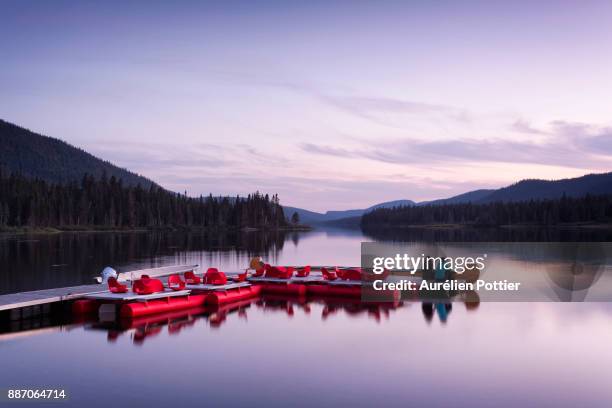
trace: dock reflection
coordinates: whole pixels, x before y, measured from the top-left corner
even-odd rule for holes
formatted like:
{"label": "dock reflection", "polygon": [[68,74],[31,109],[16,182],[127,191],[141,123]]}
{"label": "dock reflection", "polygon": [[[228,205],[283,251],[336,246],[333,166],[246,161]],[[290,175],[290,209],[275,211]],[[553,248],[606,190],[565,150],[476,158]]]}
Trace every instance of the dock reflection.
{"label": "dock reflection", "polygon": [[452,298],[438,299],[407,299],[390,302],[363,302],[359,299],[320,297],[303,298],[277,295],[265,295],[255,299],[251,299],[220,306],[206,306],[154,315],[128,319],[111,316],[82,316],[61,320],[50,318],[41,319],[34,322],[24,321],[12,322],[0,328],[0,342],[48,333],[76,329],[80,327],[87,331],[95,331],[106,332],[107,343],[114,343],[123,337],[128,337],[135,346],[143,345],[147,340],[165,333],[170,336],[176,336],[187,330],[198,330],[202,325],[209,330],[221,330],[229,321],[238,320],[249,322],[249,315],[256,311],[260,315],[280,315],[292,320],[299,315],[318,318],[323,322],[333,324],[334,320],[343,318],[368,320],[375,324],[381,324],[393,318],[394,312],[409,305],[421,305],[421,312],[425,322],[429,325],[437,317],[442,324],[447,323],[453,309],[463,304],[468,311],[478,310],[479,304],[478,300],[464,294]]}
{"label": "dock reflection", "polygon": [[[282,316],[292,319],[301,314],[308,316],[318,316],[322,321],[331,323],[337,318],[365,319],[375,324],[381,324],[393,318],[394,312],[410,304],[421,305],[421,310],[424,320],[428,325],[437,316],[441,323],[447,323],[453,309],[453,303],[409,301],[401,301],[381,303],[362,303],[359,299],[321,298],[301,298],[277,296],[263,296],[258,299],[253,299],[215,307],[206,306],[187,310],[131,319],[120,319],[116,321],[96,321],[86,325],[87,330],[107,331],[107,342],[113,343],[123,336],[128,336],[136,347],[142,345],[148,340],[165,332],[172,337],[186,330],[197,330],[203,326],[210,330],[222,330],[225,325],[234,320],[249,321],[249,315],[256,310],[261,313]],[[478,304],[463,302],[467,310],[477,310]],[[461,304],[455,301],[455,307]]]}

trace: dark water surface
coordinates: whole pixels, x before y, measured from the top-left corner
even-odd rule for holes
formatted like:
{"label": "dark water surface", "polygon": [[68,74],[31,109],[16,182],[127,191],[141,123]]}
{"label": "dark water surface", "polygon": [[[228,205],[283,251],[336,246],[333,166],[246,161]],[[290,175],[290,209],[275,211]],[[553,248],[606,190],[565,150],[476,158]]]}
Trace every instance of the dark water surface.
{"label": "dark water surface", "polygon": [[[416,302],[367,306],[354,302],[330,299],[262,298],[219,309],[200,309],[121,322],[39,320],[21,324],[18,331],[0,334],[0,388],[65,388],[70,398],[57,406],[385,406],[580,406],[609,407],[612,403],[612,307],[610,303],[537,303],[423,304]],[[361,241],[373,239],[355,231],[336,230],[295,234],[207,236],[196,234],[64,234],[49,236],[5,236],[0,239],[1,293],[90,282],[103,266],[112,265],[121,270],[178,263],[196,263],[235,271],[245,266],[252,255],[260,255],[277,264],[359,264]],[[387,239],[427,241],[431,233],[421,231],[418,238],[393,236]]]}

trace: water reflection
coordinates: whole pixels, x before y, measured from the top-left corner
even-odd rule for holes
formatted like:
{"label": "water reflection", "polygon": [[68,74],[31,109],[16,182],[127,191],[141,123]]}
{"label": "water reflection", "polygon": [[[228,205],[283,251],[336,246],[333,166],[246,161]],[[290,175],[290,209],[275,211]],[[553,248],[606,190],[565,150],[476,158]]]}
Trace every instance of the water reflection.
{"label": "water reflection", "polygon": [[[488,282],[509,282],[515,284],[516,290],[492,290],[482,289],[477,292],[471,291],[460,293],[453,291],[443,291],[417,292],[420,299],[430,298],[440,300],[458,298],[463,300],[490,301],[612,301],[612,243],[607,242],[433,242],[379,242],[369,243],[363,246],[362,263],[371,265],[375,257],[392,257],[402,253],[425,257],[425,255],[442,259],[465,259],[479,256],[486,260],[482,268],[468,270],[462,266],[463,270],[456,273],[450,269],[441,272],[443,276],[437,277],[435,270],[423,270],[422,277],[428,281],[443,281],[447,279],[456,279],[474,283],[478,279]],[[411,272],[395,272],[405,278],[413,277]],[[421,276],[420,270],[414,276]]]}
{"label": "water reflection", "polygon": [[[403,308],[420,304],[424,321],[429,325],[436,316],[442,324],[446,324],[454,306],[449,302],[403,301],[372,303],[364,303],[357,299],[329,298],[302,298],[274,295],[264,295],[257,299],[246,300],[220,306],[204,306],[185,310],[128,319],[111,316],[83,316],[70,319],[64,316],[42,316],[13,322],[0,328],[0,340],[7,340],[57,331],[63,331],[82,326],[87,330],[106,332],[107,342],[114,343],[122,337],[128,336],[133,344],[137,346],[143,345],[147,339],[154,338],[165,332],[169,336],[179,335],[182,331],[193,329],[198,321],[204,321],[210,330],[221,330],[227,322],[236,319],[248,322],[250,314],[283,316],[287,319],[292,319],[298,314],[331,323],[341,316],[345,318],[366,320],[378,325],[391,320],[395,312]],[[478,309],[478,303],[464,302],[466,310],[473,311]]]}
{"label": "water reflection", "polygon": [[362,232],[369,240],[378,241],[424,242],[603,242],[612,241],[612,229],[595,227],[583,227],[579,228],[566,227],[550,228],[525,226],[521,227],[495,228],[447,227],[425,228],[421,227],[403,228],[367,228]]}
{"label": "water reflection", "polygon": [[363,304],[359,300],[339,299],[303,299],[279,296],[264,296],[255,300],[247,300],[226,305],[213,307],[209,306],[187,310],[130,319],[122,319],[106,321],[97,321],[86,324],[88,330],[106,331],[108,343],[113,343],[128,333],[134,345],[140,346],[148,339],[154,338],[164,332],[171,336],[180,334],[184,330],[188,330],[194,327],[199,320],[206,322],[208,330],[221,330],[227,322],[236,319],[248,322],[250,313],[283,316],[288,319],[293,319],[297,312],[307,316],[313,314],[315,309],[320,320],[325,321],[341,314],[350,318],[366,319],[378,324],[391,318],[391,313],[405,306],[403,302],[374,304]]}
{"label": "water reflection", "polygon": [[[416,406],[447,406],[449,395],[440,392],[440,379],[452,378],[452,399],[474,407],[501,406],[604,406],[612,397],[609,387],[612,330],[609,323],[612,312],[608,304],[516,304],[490,303],[481,305],[476,312],[461,303],[403,302],[395,307],[360,306],[338,299],[273,298],[250,301],[217,309],[198,309],[130,321],[102,322],[96,320],[67,325],[14,341],[0,343],[2,360],[11,370],[0,370],[0,383],[36,385],[51,381],[70,390],[72,396],[65,406],[108,406],[121,400],[120,405],[230,406],[254,404],[272,406],[372,406],[380,403],[381,394],[395,396],[383,401],[384,406],[406,406],[405,389],[410,393],[410,403]],[[83,381],[84,373],[96,379],[93,383]],[[488,394],[478,399],[484,388]]]}
{"label": "water reflection", "polygon": [[[358,299],[324,298],[303,299],[291,297],[266,295],[260,298],[233,303],[221,306],[206,306],[185,310],[128,319],[111,317],[83,316],[70,318],[65,315],[47,315],[9,322],[0,327],[0,340],[9,340],[57,331],[61,332],[82,326],[89,330],[106,332],[107,342],[114,343],[121,337],[129,335],[134,345],[142,345],[146,340],[157,336],[164,332],[171,336],[178,335],[183,331],[193,328],[198,321],[203,320],[211,330],[220,330],[229,319],[249,320],[249,314],[254,310],[263,315],[271,314],[284,316],[290,320],[298,313],[308,316],[316,315],[321,321],[333,320],[339,316],[355,319],[366,319],[376,324],[380,324],[391,319],[394,312],[411,304],[421,304],[421,310],[425,322],[430,323],[436,314],[442,323],[446,323],[453,308],[451,303],[402,301],[383,303],[363,303]],[[479,305],[465,302],[466,310],[476,310]]]}
{"label": "water reflection", "polygon": [[[601,229],[450,229],[413,229],[374,231],[366,231],[366,236],[358,229],[328,229],[309,232],[235,232],[196,233],[191,232],[89,233],[67,233],[40,235],[0,235],[0,294],[92,283],[93,276],[97,276],[103,267],[110,265],[119,271],[178,264],[197,263],[204,266],[216,266],[225,270],[236,271],[246,266],[251,257],[257,255],[272,263],[282,263],[295,265],[318,264],[341,265],[358,265],[360,260],[360,243],[366,240],[395,241],[415,243],[442,242],[470,242],[547,241],[601,241],[612,240],[612,232]],[[521,258],[535,261],[544,258],[549,261],[565,255],[563,252],[547,253],[526,246],[521,249]],[[509,253],[516,249],[505,249],[500,244],[499,251]]]}
{"label": "water reflection", "polygon": [[[231,406],[448,406],[450,401],[475,407],[556,406],[607,406],[612,397],[611,373],[612,308],[609,303],[480,303],[466,294],[456,294],[454,301],[404,298],[395,305],[363,304],[337,299],[262,298],[215,309],[199,308],[127,321],[100,321],[96,316],[78,321],[52,315],[8,323],[0,329],[0,339],[15,339],[0,343],[0,360],[8,370],[0,370],[0,383],[6,388],[13,385],[36,387],[51,385],[68,389],[71,395],[65,406]],[[360,242],[368,239],[359,232],[315,231],[267,238],[258,232],[246,237],[188,237],[177,234],[63,234],[52,236],[0,238],[0,289],[60,286],[88,281],[103,265],[111,264],[123,270],[140,265],[158,266],[176,263],[199,263],[231,270],[245,265],[253,253],[280,264],[359,264]],[[556,256],[552,253],[540,258],[525,251],[518,258],[502,248],[496,269],[488,272],[534,279],[544,287],[567,285],[564,280],[556,283],[547,280],[558,278],[552,269]],[[590,271],[575,269],[576,288],[582,287],[582,273],[597,278]],[[604,297],[596,293],[597,283],[588,295]],[[611,274],[602,273],[598,281],[605,281]],[[88,375],[96,381],[83,381]]]}
{"label": "water reflection", "polygon": [[[67,233],[32,235],[0,235],[0,294],[57,287],[61,287],[93,283],[92,276],[97,276],[104,266],[113,265],[118,271],[192,262],[242,265],[240,261],[256,255],[263,255],[271,261],[277,259],[289,237],[282,231],[260,233],[225,232],[212,233],[164,232],[100,233]],[[299,236],[294,233],[291,238],[296,246],[299,242]]]}

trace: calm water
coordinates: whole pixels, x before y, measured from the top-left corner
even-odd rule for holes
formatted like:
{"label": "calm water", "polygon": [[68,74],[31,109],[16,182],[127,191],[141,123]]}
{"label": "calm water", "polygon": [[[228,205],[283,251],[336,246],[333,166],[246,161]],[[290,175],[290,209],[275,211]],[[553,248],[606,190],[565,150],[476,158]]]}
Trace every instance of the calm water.
{"label": "calm water", "polygon": [[[483,303],[468,306],[459,302],[448,305],[405,302],[396,305],[368,306],[336,300],[299,301],[286,298],[264,298],[217,310],[205,308],[125,322],[60,322],[49,318],[13,324],[14,331],[0,335],[0,388],[47,387],[65,388],[71,397],[62,406],[114,406],[118,400],[136,406],[317,406],[450,406],[608,406],[612,405],[612,307],[610,303]],[[360,241],[373,238],[354,231],[316,231],[307,233],[260,237],[256,234],[219,237],[177,234],[64,234],[51,236],[3,237],[0,246],[2,292],[86,283],[107,263],[126,271],[135,267],[194,262],[237,271],[255,254],[280,264],[359,264]],[[428,241],[427,233],[419,232],[418,240]]]}

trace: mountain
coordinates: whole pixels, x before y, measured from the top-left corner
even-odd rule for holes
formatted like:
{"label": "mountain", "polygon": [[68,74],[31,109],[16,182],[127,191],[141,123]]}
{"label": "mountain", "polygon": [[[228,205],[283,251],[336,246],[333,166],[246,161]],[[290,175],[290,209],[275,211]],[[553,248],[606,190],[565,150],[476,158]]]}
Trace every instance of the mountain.
{"label": "mountain", "polygon": [[301,223],[308,224],[314,224],[324,222],[325,218],[325,214],[311,211],[295,207],[283,206],[283,210],[286,218],[291,218],[294,212],[298,213]]}
{"label": "mountain", "polygon": [[343,219],[352,218],[353,220],[358,219],[365,213],[378,208],[389,208],[403,206],[411,206],[416,204],[410,200],[395,200],[393,201],[385,202],[374,205],[365,209],[337,210],[328,211],[325,213],[319,213],[295,207],[283,206],[283,209],[286,217],[290,218],[294,212],[297,212],[300,218],[300,222],[306,224],[319,224],[326,223]]}
{"label": "mountain", "polygon": [[297,211],[301,221],[306,224],[315,224],[328,223],[336,225],[355,225],[362,215],[377,208],[387,208],[403,206],[414,206],[437,205],[466,203],[483,204],[494,202],[513,202],[560,198],[564,195],[568,197],[582,197],[588,194],[597,195],[612,194],[612,172],[600,174],[590,174],[576,178],[556,180],[547,180],[531,179],[523,180],[509,186],[497,189],[479,189],[448,198],[416,203],[410,200],[396,200],[375,205],[366,209],[362,209],[339,211],[328,211],[324,213],[318,213],[292,207],[284,207],[286,216],[290,217],[293,211]]}
{"label": "mountain", "polygon": [[524,180],[509,186],[496,190],[474,202],[479,203],[487,203],[500,201],[507,202],[526,201],[534,199],[553,199],[562,197],[564,194],[569,197],[581,197],[587,194],[597,195],[612,194],[612,172],[600,174],[591,174],[576,178],[557,180],[553,181],[534,179]]}
{"label": "mountain", "polygon": [[109,178],[113,176],[122,180],[124,185],[134,186],[138,184],[146,188],[155,183],[146,178],[122,168],[115,166],[61,140],[39,134],[0,119],[0,170],[21,174],[27,177],[36,178],[55,183],[80,182],[85,173],[91,174],[98,179],[105,173]]}
{"label": "mountain", "polygon": [[494,202],[512,202],[561,198],[564,194],[568,197],[581,197],[587,194],[597,195],[612,194],[612,173],[604,173],[602,174],[591,174],[572,179],[550,180],[531,179],[523,180],[509,186],[498,189],[486,189],[476,190],[448,198],[430,201],[418,202],[416,206],[431,205],[456,204],[471,202],[477,204],[484,204]]}
{"label": "mountain", "polygon": [[448,198],[429,201],[425,201],[417,203],[416,206],[431,205],[454,204],[472,202],[477,202],[485,198],[497,190],[489,189],[479,189],[481,190],[476,190]]}

